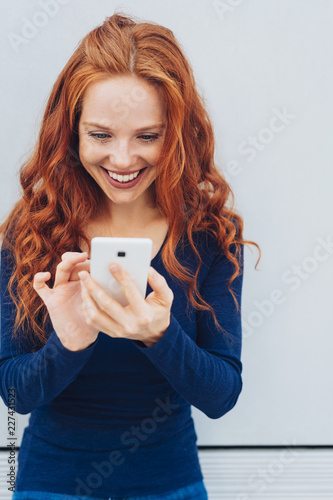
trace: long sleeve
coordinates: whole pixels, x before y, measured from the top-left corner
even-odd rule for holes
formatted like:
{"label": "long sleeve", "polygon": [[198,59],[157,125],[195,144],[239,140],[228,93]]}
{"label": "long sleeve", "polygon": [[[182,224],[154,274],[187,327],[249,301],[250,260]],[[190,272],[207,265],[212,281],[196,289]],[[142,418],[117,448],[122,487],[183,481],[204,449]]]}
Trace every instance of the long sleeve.
{"label": "long sleeve", "polygon": [[239,304],[238,313],[232,296],[227,287],[228,280],[234,274],[234,267],[221,252],[217,254],[200,289],[200,293],[204,300],[212,306],[220,325],[229,333],[229,337],[225,338],[223,332],[217,331],[212,315],[209,311],[197,312],[197,337],[195,341],[184,331],[173,314],[171,314],[171,322],[163,337],[153,345],[147,348],[141,341],[132,341],[141,350],[160,371],[179,394],[191,404],[199,409],[212,419],[220,418],[234,407],[242,389],[241,337],[241,297],[243,277],[243,259],[244,251],[242,246],[240,268],[241,272],[231,285]]}
{"label": "long sleeve", "polygon": [[15,401],[16,411],[21,414],[28,414],[35,408],[47,404],[63,391],[75,378],[92,354],[96,342],[84,350],[75,352],[69,350],[63,346],[56,332],[52,330],[46,344],[36,352],[32,352],[24,338],[24,331],[19,332],[19,343],[17,338],[13,338],[12,333],[15,315],[15,306],[8,292],[8,283],[12,270],[7,249],[1,249],[1,271],[0,280],[1,302],[1,336],[0,359],[0,396],[8,407],[8,400],[9,388],[15,388]]}
{"label": "long sleeve", "polygon": [[[7,294],[8,280],[13,268],[4,258],[2,263],[1,294],[3,313],[1,318],[0,387],[1,395],[6,404],[9,387],[16,387],[16,408],[19,413],[32,412],[20,446],[20,463],[16,485],[18,492],[33,489],[75,495],[86,493],[86,479],[92,471],[92,455],[96,464],[106,463],[115,449],[119,450],[122,465],[113,473],[104,478],[100,487],[94,489],[94,494],[101,498],[130,498],[139,491],[142,495],[161,494],[170,490],[170,476],[175,488],[201,481],[202,477],[197,447],[197,437],[191,411],[191,404],[213,419],[218,419],[233,408],[242,389],[240,352],[241,348],[241,320],[226,284],[234,272],[234,267],[218,248],[214,238],[204,232],[198,232],[193,240],[202,260],[197,282],[201,296],[213,307],[218,321],[229,336],[216,329],[211,311],[199,311],[189,302],[185,287],[166,269],[160,251],[150,264],[164,277],[174,293],[170,324],[163,337],[151,347],[146,347],[143,342],[125,338],[113,338],[100,331],[96,344],[83,351],[72,352],[63,347],[50,323],[45,329],[47,343],[39,349],[28,344],[26,331],[20,332],[21,344],[11,339],[15,309]],[[196,269],[198,256],[185,236],[175,250],[181,264],[192,271]],[[231,285],[240,305],[242,278],[240,274]],[[152,291],[148,282],[147,295]]]}

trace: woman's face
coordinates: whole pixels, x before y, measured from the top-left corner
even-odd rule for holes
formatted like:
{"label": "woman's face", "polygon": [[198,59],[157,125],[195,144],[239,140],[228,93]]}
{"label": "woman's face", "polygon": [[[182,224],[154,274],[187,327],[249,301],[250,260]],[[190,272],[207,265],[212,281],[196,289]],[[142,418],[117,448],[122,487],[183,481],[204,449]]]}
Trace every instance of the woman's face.
{"label": "woman's face", "polygon": [[84,96],[81,116],[79,122],[79,154],[82,165],[98,184],[106,196],[106,201],[110,203],[111,209],[113,204],[125,204],[134,208],[141,208],[145,206],[154,206],[152,195],[152,185],[157,175],[156,168],[157,160],[163,144],[166,124],[166,109],[164,100],[155,88],[144,80],[132,75],[109,78],[90,84]]}

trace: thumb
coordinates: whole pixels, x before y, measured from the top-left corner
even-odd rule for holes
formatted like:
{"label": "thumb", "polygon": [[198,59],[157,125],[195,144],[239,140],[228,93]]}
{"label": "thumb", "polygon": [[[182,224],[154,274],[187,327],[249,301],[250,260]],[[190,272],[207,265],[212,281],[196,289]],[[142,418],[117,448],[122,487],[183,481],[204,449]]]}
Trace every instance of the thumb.
{"label": "thumb", "polygon": [[148,282],[151,287],[154,291],[146,298],[154,299],[161,303],[166,304],[171,304],[173,300],[173,292],[169,287],[165,278],[154,269],[150,266],[148,274]]}
{"label": "thumb", "polygon": [[51,291],[49,287],[45,282],[49,280],[51,276],[51,272],[40,272],[35,274],[33,282],[33,287],[35,290],[45,303],[46,303],[49,296],[50,292]]}

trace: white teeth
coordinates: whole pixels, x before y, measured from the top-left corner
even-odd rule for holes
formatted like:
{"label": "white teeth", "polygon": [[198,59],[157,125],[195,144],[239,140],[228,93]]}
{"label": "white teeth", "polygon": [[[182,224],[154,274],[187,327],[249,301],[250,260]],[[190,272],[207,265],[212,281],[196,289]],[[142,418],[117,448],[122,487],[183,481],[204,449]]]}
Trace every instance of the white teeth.
{"label": "white teeth", "polygon": [[127,182],[134,179],[139,175],[140,171],[138,171],[129,175],[121,175],[108,171],[109,176],[116,180],[117,180],[120,182]]}

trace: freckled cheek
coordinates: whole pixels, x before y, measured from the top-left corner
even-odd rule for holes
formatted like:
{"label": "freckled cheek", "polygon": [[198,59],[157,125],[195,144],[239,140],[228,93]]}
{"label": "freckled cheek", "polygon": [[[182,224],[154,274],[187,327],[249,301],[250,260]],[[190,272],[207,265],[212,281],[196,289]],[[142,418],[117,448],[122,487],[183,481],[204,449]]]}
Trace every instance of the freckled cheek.
{"label": "freckled cheek", "polygon": [[79,150],[80,158],[83,164],[94,164],[99,163],[99,162],[103,157],[103,156],[99,150],[95,147],[91,147],[90,145],[83,143],[84,144],[80,144]]}
{"label": "freckled cheek", "polygon": [[161,148],[159,147],[158,147],[148,155],[146,155],[146,159],[152,166],[156,166],[158,164],[158,160]]}

